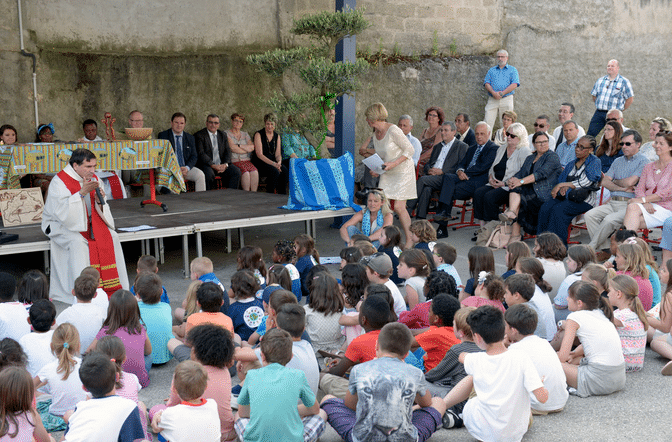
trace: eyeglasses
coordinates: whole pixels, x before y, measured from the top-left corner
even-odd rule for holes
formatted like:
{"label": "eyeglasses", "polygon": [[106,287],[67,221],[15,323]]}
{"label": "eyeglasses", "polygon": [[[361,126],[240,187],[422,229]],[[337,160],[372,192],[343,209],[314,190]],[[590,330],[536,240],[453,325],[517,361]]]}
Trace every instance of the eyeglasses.
{"label": "eyeglasses", "polygon": [[577,144],[575,148],[575,149],[584,150],[588,150],[593,148],[592,146],[588,145],[589,146],[584,146]]}
{"label": "eyeglasses", "polygon": [[549,144],[549,140],[539,140],[541,141],[536,141],[532,144],[539,145]]}
{"label": "eyeglasses", "polygon": [[517,135],[510,133],[505,134],[508,136],[506,137],[513,138],[517,138]]}
{"label": "eyeglasses", "polygon": [[608,118],[607,117],[606,122],[615,122],[618,120],[615,118]]}
{"label": "eyeglasses", "polygon": [[438,114],[435,114],[431,113],[426,116],[431,117],[437,117],[438,119]]}
{"label": "eyeglasses", "polygon": [[221,123],[219,121],[215,121],[209,120],[211,121],[207,121],[207,124],[211,124],[218,125]]}
{"label": "eyeglasses", "polygon": [[238,119],[234,119],[233,122],[244,123],[244,120]]}
{"label": "eyeglasses", "polygon": [[623,147],[621,146],[630,146],[634,144],[633,142],[620,142],[619,145],[619,146]]}

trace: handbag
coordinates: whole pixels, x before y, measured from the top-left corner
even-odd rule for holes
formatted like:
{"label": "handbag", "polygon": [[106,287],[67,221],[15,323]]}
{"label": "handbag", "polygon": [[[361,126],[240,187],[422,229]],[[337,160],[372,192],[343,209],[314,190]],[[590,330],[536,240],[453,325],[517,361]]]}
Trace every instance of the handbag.
{"label": "handbag", "polygon": [[512,226],[505,223],[501,223],[494,229],[491,235],[486,244],[486,247],[491,247],[497,249],[505,248],[510,241],[512,234]]}
{"label": "handbag", "polygon": [[477,235],[476,245],[481,246],[486,246],[491,237],[493,232],[499,225],[501,221],[495,220],[487,223],[477,231]]}

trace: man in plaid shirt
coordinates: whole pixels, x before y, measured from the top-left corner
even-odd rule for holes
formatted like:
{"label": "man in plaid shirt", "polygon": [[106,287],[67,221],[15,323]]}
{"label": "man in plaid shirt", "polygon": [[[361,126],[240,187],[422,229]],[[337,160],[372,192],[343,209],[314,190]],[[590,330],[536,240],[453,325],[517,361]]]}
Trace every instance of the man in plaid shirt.
{"label": "man in plaid shirt", "polygon": [[597,80],[591,92],[596,109],[589,126],[587,134],[595,137],[602,130],[606,123],[606,115],[611,109],[626,110],[632,103],[634,94],[629,80],[619,74],[620,65],[617,60],[613,59],[608,62],[607,69],[607,75]]}

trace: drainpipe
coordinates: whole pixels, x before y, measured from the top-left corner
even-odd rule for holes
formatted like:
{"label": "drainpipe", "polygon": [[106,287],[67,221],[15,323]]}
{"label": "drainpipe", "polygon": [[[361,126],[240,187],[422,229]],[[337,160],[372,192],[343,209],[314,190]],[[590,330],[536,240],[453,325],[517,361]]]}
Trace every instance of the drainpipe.
{"label": "drainpipe", "polygon": [[32,53],[25,51],[23,36],[22,15],[21,4],[21,0],[17,0],[19,27],[20,44],[21,54],[24,56],[32,58],[32,77],[33,91],[34,103],[35,123],[36,129],[39,124],[37,91],[36,80],[37,77],[36,72],[36,56]]}

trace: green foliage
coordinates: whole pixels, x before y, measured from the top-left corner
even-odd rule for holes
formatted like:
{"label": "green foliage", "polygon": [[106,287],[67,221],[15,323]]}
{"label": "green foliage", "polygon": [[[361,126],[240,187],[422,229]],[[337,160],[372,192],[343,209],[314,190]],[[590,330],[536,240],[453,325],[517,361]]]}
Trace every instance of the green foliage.
{"label": "green foliage", "polygon": [[435,57],[439,55],[438,33],[436,29],[433,33],[432,44],[432,50],[431,55]]}
{"label": "green foliage", "polygon": [[396,41],[393,48],[393,55],[398,56],[399,56],[401,52],[400,49],[399,45]]}
{"label": "green foliage", "polygon": [[310,47],[300,47],[284,50],[278,49],[247,57],[248,63],[255,65],[259,70],[273,76],[281,76],[288,71],[296,72],[305,84],[305,91],[293,94],[277,92],[262,104],[273,110],[280,118],[280,127],[287,127],[302,133],[315,148],[321,145],[325,128],[324,117],[340,96],[351,93],[362,87],[358,78],[367,72],[369,65],[365,59],[358,59],[354,62],[335,62],[335,48],[339,41],[346,37],[356,35],[369,27],[369,23],[363,18],[363,10],[347,10],[332,12],[325,11],[295,19],[291,32],[297,35],[307,35],[315,41],[315,45]]}
{"label": "green foliage", "polygon": [[456,57],[457,55],[457,45],[456,40],[457,39],[453,38],[451,44],[449,45],[449,49],[451,57]]}

